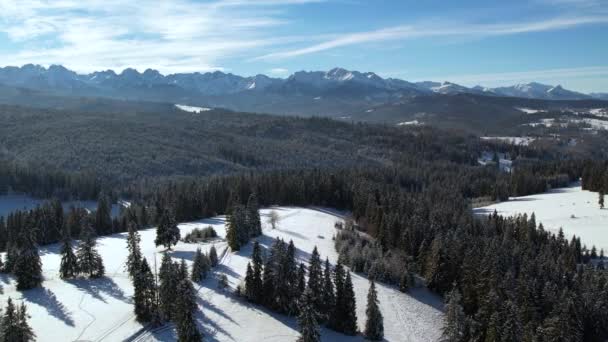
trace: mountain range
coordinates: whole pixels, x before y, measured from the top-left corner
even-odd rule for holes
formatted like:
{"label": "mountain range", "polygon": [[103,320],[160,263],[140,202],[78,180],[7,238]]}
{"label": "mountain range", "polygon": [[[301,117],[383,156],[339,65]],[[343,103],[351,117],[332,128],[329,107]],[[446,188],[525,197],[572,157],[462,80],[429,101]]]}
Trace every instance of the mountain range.
{"label": "mountain range", "polygon": [[372,72],[365,73],[338,68],[327,71],[299,71],[284,79],[260,75],[245,77],[219,71],[204,73],[184,73],[164,75],[155,70],[148,69],[141,73],[129,67],[120,73],[111,70],[95,72],[88,74],[79,74],[59,65],[53,65],[48,68],[37,65],[28,64],[21,67],[8,67],[0,68],[0,84],[57,93],[68,93],[72,95],[96,95],[116,97],[145,97],[158,98],[155,94],[162,93],[162,98],[186,98],[200,96],[218,96],[242,93],[258,93],[286,94],[304,96],[365,96],[371,98],[380,98],[425,95],[436,93],[447,95],[465,93],[483,95],[555,100],[604,99],[608,98],[608,94],[604,93],[585,94],[565,89],[561,85],[553,86],[534,82],[505,87],[489,88],[478,86],[471,88],[449,82],[413,82],[392,78],[383,78]]}

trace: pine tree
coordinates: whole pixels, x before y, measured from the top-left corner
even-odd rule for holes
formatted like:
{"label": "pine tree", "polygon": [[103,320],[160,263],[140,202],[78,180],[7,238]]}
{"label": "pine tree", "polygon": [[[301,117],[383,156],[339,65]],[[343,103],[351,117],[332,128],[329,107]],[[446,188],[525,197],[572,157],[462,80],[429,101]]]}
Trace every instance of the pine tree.
{"label": "pine tree", "polygon": [[159,271],[159,305],[160,305],[159,309],[161,316],[164,320],[171,320],[174,309],[174,306],[176,293],[175,289],[177,285],[177,270],[173,263],[169,254],[164,252]]}
{"label": "pine tree", "polygon": [[3,342],[27,342],[35,340],[35,335],[27,322],[28,316],[25,305],[22,303],[19,309],[13,303],[10,297],[7,302],[5,313],[2,318],[2,323],[0,333],[0,340]]}
{"label": "pine tree", "polygon": [[180,238],[180,232],[178,227],[172,214],[168,210],[164,210],[157,228],[157,233],[155,241],[156,247],[161,245],[170,250],[173,245],[177,244]]}
{"label": "pine tree", "polygon": [[60,271],[59,271],[61,279],[67,279],[75,277],[78,273],[78,261],[73,249],[72,242],[72,238],[69,230],[69,226],[65,225],[63,230],[63,234],[61,252],[61,258]]}
{"label": "pine tree", "polygon": [[321,293],[320,291],[322,301],[320,313],[321,319],[323,321],[328,321],[331,313],[334,308],[335,304],[335,297],[334,286],[332,280],[332,273],[328,259],[326,259],[325,264],[323,275],[323,288]]}
{"label": "pine tree", "polygon": [[347,335],[355,335],[357,331],[356,301],[351,277],[350,272],[346,272],[345,281],[343,287],[343,295],[342,300],[339,304],[343,313],[344,321],[342,327],[342,332]]}
{"label": "pine tree", "polygon": [[85,223],[81,232],[81,240],[76,252],[79,272],[87,275],[91,278],[98,278],[104,276],[105,270],[102,259],[96,249],[95,232],[89,223]]}
{"label": "pine tree", "polygon": [[207,273],[209,269],[209,262],[206,256],[202,253],[200,248],[197,248],[192,267],[192,271],[191,275],[192,281],[197,282],[201,281],[207,277]]}
{"label": "pine tree", "polygon": [[[192,342],[201,340],[201,335],[196,326],[194,319],[193,314],[197,307],[195,300],[195,293],[191,281],[187,277],[187,273],[185,276],[182,274],[176,288],[175,309],[174,320],[177,328],[178,340],[184,342]],[[185,270],[187,271],[184,259],[180,265],[181,273]]]}
{"label": "pine tree", "polygon": [[157,290],[153,275],[146,259],[144,257],[138,264],[140,268],[133,273],[134,297],[134,311],[139,322],[152,322],[157,316]]}
{"label": "pine tree", "polygon": [[598,203],[600,207],[600,209],[604,209],[605,202],[605,195],[603,190],[602,189],[599,193],[599,198]]}
{"label": "pine tree", "polygon": [[321,260],[316,246],[315,246],[312,253],[309,261],[308,274],[308,281],[307,286],[311,291],[313,301],[313,305],[316,311],[320,314],[323,312],[323,278]]}
{"label": "pine tree", "polygon": [[306,269],[304,264],[300,263],[298,270],[297,276],[298,280],[297,285],[298,294],[301,296],[304,292],[306,288]]}
{"label": "pine tree", "polygon": [[30,228],[22,232],[21,233],[19,246],[16,260],[13,271],[17,279],[17,290],[25,290],[34,288],[40,285],[43,279],[42,274],[42,265],[35,239],[34,230]]}
{"label": "pine tree", "polygon": [[399,281],[399,290],[402,292],[407,292],[414,282],[414,278],[411,272],[409,272],[406,268],[402,273],[400,278]]}
{"label": "pine tree", "polygon": [[253,301],[254,301],[255,297],[255,290],[253,278],[253,270],[250,263],[248,263],[247,266],[246,270],[245,283],[245,295],[248,300]]}
{"label": "pine tree", "polygon": [[461,302],[461,296],[459,290],[455,288],[447,295],[447,302],[445,322],[443,329],[441,342],[458,342],[463,341],[465,330],[465,321],[466,317],[460,302]]}
{"label": "pine tree", "polygon": [[112,232],[111,204],[108,197],[103,194],[99,197],[97,208],[95,214],[95,229],[97,234],[105,235],[113,233]]}
{"label": "pine tree", "polygon": [[344,281],[345,283],[344,269],[339,259],[338,262],[334,269],[334,282],[336,290],[334,305],[331,311],[329,318],[329,327],[336,331],[342,332],[343,330],[345,320],[344,305]]}
{"label": "pine tree", "polygon": [[216,267],[219,263],[217,252],[217,251],[214,245],[212,245],[209,251],[209,259],[211,267]]}
{"label": "pine tree", "polygon": [[253,265],[252,270],[252,274],[251,287],[252,285],[251,294],[252,298],[249,299],[258,304],[262,302],[263,294],[263,282],[262,278],[263,268],[263,261],[261,253],[261,248],[257,240],[254,244],[252,256],[252,261]]}
{"label": "pine tree", "polygon": [[375,284],[372,280],[371,283],[367,298],[367,307],[366,311],[367,319],[365,329],[365,335],[368,339],[376,341],[382,340],[384,336],[383,317],[380,311]]}
{"label": "pine tree", "polygon": [[318,314],[314,307],[314,300],[311,288],[309,288],[304,292],[300,301],[300,304],[298,320],[300,335],[298,342],[317,342],[321,340],[318,322]]}
{"label": "pine tree", "polygon": [[127,246],[129,253],[126,263],[126,268],[131,278],[133,278],[140,269],[140,265],[142,258],[140,247],[140,243],[141,239],[137,227],[134,223],[129,223],[128,227]]}
{"label": "pine tree", "polygon": [[247,222],[251,236],[258,236],[262,234],[261,220],[259,213],[259,205],[256,192],[252,192],[248,200],[246,208],[247,216]]}

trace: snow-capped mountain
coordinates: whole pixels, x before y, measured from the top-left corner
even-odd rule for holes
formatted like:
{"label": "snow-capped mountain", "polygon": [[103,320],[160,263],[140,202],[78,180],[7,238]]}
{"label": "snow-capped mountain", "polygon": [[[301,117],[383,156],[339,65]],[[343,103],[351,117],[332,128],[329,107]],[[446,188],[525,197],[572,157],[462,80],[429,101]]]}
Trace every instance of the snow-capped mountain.
{"label": "snow-capped mountain", "polygon": [[447,81],[443,83],[428,81],[414,83],[399,79],[383,78],[372,72],[360,72],[337,68],[326,71],[298,71],[285,79],[273,78],[263,75],[246,77],[218,71],[203,73],[184,73],[164,75],[156,70],[148,69],[141,73],[133,68],[128,68],[119,73],[112,70],[96,72],[85,75],[78,74],[62,66],[53,65],[48,68],[36,65],[29,64],[21,67],[8,67],[0,68],[0,84],[46,91],[53,93],[93,96],[97,95],[123,98],[150,99],[167,101],[204,96],[220,96],[246,94],[281,96],[306,96],[314,98],[337,97],[344,99],[372,99],[376,101],[415,96],[422,96],[436,93],[445,95],[470,94],[556,100],[591,99],[589,98],[607,99],[608,95],[599,93],[588,95],[568,90],[560,86],[551,86],[533,82],[506,87],[488,88],[478,86],[470,88]]}

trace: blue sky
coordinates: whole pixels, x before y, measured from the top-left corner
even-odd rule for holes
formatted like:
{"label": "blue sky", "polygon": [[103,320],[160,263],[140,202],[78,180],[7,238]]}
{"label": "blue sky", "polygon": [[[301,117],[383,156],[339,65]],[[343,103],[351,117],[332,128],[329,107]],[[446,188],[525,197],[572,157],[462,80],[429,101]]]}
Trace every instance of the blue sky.
{"label": "blue sky", "polygon": [[327,70],[337,66],[362,71],[373,71],[383,76],[413,80],[447,80],[470,86],[479,84],[491,87],[531,81],[537,81],[586,92],[597,91],[608,92],[608,0],[455,1],[367,0],[132,0],[128,2],[121,0],[0,0],[0,65],[62,64],[79,72],[133,67],[141,71],[151,67],[165,73],[220,70],[243,75],[262,73],[283,78],[298,70]]}

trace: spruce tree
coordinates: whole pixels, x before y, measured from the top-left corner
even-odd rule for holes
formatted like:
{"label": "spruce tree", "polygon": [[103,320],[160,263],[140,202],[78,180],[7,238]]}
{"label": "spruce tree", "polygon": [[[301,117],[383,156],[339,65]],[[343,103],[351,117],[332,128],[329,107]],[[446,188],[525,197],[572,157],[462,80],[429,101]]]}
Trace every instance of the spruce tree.
{"label": "spruce tree", "polygon": [[329,318],[329,327],[334,330],[341,332],[343,331],[344,323],[346,319],[344,309],[344,281],[345,283],[344,269],[339,259],[338,262],[334,269],[334,282],[336,290],[334,305],[331,311]]}
{"label": "spruce tree", "polygon": [[367,317],[364,335],[371,340],[378,341],[384,339],[384,334],[383,317],[380,310],[375,284],[372,280],[371,283],[367,298],[367,306],[366,313]]}
{"label": "spruce tree", "polygon": [[176,224],[174,216],[168,210],[164,210],[157,228],[157,233],[155,241],[156,246],[164,246],[165,248],[170,250],[173,245],[177,244],[180,238],[180,233],[179,229]]}
{"label": "spruce tree", "polygon": [[306,269],[304,264],[302,263],[301,262],[298,268],[297,279],[298,277],[297,287],[298,293],[300,297],[304,292],[306,288]]}
{"label": "spruce tree", "polygon": [[326,258],[325,265],[323,276],[323,288],[320,296],[322,300],[320,315],[322,321],[328,321],[331,313],[334,308],[335,304],[335,297],[334,286],[332,280],[332,273],[329,261]]}
{"label": "spruce tree", "polygon": [[34,230],[30,228],[21,232],[20,241],[16,260],[13,271],[17,279],[17,290],[25,290],[34,288],[40,285],[43,281],[42,272],[42,265],[35,239],[35,235]]}
{"label": "spruce tree", "polygon": [[311,288],[307,288],[304,292],[300,301],[300,304],[298,320],[300,335],[298,342],[318,342],[321,340],[318,322],[318,314],[314,306],[314,299]]}
{"label": "spruce tree", "polygon": [[131,278],[133,278],[140,269],[140,265],[142,258],[140,247],[140,243],[141,239],[137,227],[135,223],[132,222],[128,224],[127,248],[129,253],[126,263],[126,268]]}
{"label": "spruce tree", "polygon": [[15,341],[25,342],[30,341],[35,341],[36,336],[32,329],[29,325],[28,320],[30,316],[27,313],[26,305],[22,302],[20,307],[18,311],[18,319],[17,323],[19,339]]}
{"label": "spruce tree", "polygon": [[313,299],[313,305],[315,309],[319,314],[323,313],[323,279],[321,259],[316,246],[315,246],[312,253],[309,261],[308,274],[308,280],[307,287],[311,290],[311,294]]}
{"label": "spruce tree", "polygon": [[447,302],[445,318],[445,322],[442,335],[442,342],[458,342],[463,341],[463,337],[465,332],[465,322],[466,318],[461,303],[461,295],[457,288],[455,288],[447,295]]}
{"label": "spruce tree", "polygon": [[203,280],[207,277],[207,273],[209,269],[208,261],[206,256],[202,253],[200,248],[198,248],[195,254],[193,263],[192,268],[191,279],[195,282],[199,282]]}
{"label": "spruce tree", "polygon": [[[185,342],[201,341],[201,335],[196,326],[193,315],[197,307],[195,299],[195,292],[190,280],[182,274],[175,291],[176,293],[174,319],[176,325],[178,337],[178,341]],[[180,266],[180,274],[185,268],[185,262],[183,259]]]}
{"label": "spruce tree", "polygon": [[599,193],[599,198],[598,203],[600,207],[600,209],[604,209],[605,203],[605,195],[603,190],[602,189]]}
{"label": "spruce tree", "polygon": [[158,314],[157,301],[157,291],[154,277],[146,259],[144,257],[138,264],[140,268],[133,273],[134,297],[134,311],[139,322],[150,322],[155,320]]}
{"label": "spruce tree", "polygon": [[65,225],[63,231],[62,244],[61,251],[60,276],[63,279],[67,279],[75,277],[78,273],[78,261],[73,249],[72,242],[72,238],[69,230],[69,226]]}
{"label": "spruce tree", "polygon": [[245,297],[249,300],[253,302],[255,298],[255,291],[253,277],[253,270],[251,266],[251,263],[248,263],[247,266],[246,270],[245,283]]}
{"label": "spruce tree", "polygon": [[342,300],[339,304],[343,313],[344,321],[342,327],[342,332],[347,335],[355,335],[357,331],[356,301],[351,277],[350,272],[347,271],[343,288],[343,295]]}
{"label": "spruce tree", "polygon": [[256,192],[252,192],[248,199],[246,208],[247,222],[251,236],[258,236],[262,234],[261,220],[259,213],[259,205]]}
{"label": "spruce tree", "polygon": [[89,223],[85,223],[81,232],[81,240],[76,252],[79,272],[84,274],[92,278],[98,278],[104,276],[105,272],[103,261],[96,248],[95,232]]}
{"label": "spruce tree", "polygon": [[263,270],[263,261],[262,257],[261,248],[257,240],[254,244],[252,255],[252,287],[251,292],[252,298],[250,298],[253,302],[258,303],[262,303],[263,293],[263,282],[262,278]]}
{"label": "spruce tree", "polygon": [[27,321],[28,317],[27,311],[23,302],[19,308],[14,305],[12,300],[10,297],[7,302],[7,306],[4,314],[2,318],[2,323],[0,332],[1,340],[3,342],[11,342],[15,341],[20,342],[24,342],[35,341],[35,335],[32,330]]}
{"label": "spruce tree", "polygon": [[217,251],[214,245],[212,245],[209,251],[209,259],[211,267],[215,267],[217,266],[219,262],[218,258]]}
{"label": "spruce tree", "polygon": [[106,235],[111,234],[112,232],[111,204],[109,198],[102,193],[99,198],[97,208],[95,214],[95,229],[97,234]]}
{"label": "spruce tree", "polygon": [[159,305],[160,305],[159,309],[161,316],[164,320],[171,320],[173,313],[176,293],[175,289],[177,285],[177,270],[173,263],[169,254],[164,252],[159,271]]}

